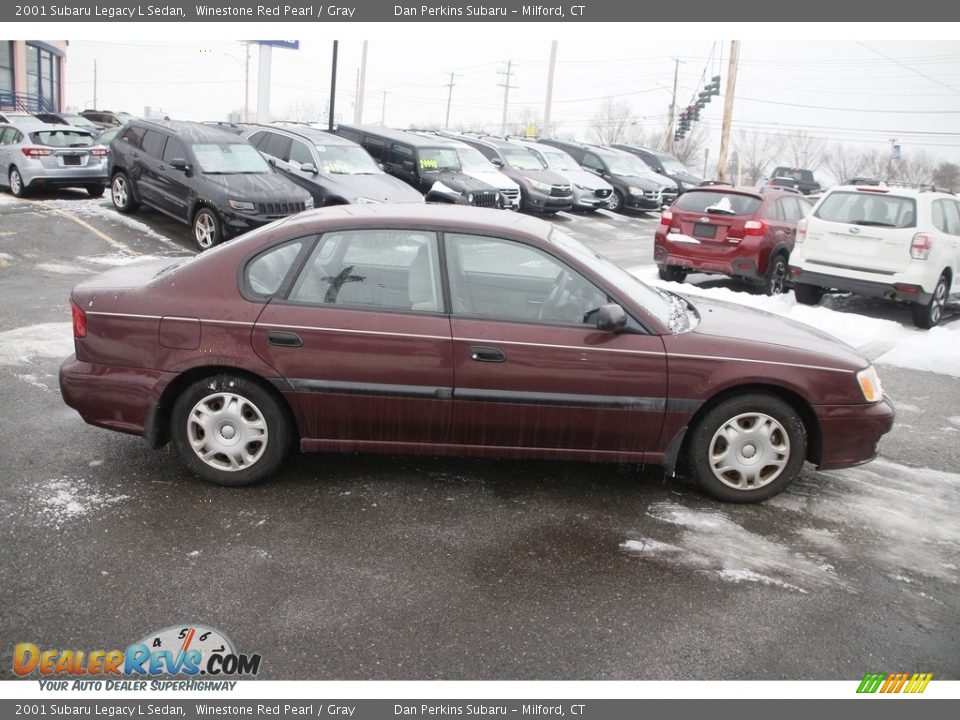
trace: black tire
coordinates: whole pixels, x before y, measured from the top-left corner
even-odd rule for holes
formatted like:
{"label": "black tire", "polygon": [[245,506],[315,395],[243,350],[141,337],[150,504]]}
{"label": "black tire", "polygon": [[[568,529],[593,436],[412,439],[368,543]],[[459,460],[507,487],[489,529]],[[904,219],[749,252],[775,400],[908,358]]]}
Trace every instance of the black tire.
{"label": "black tire", "polygon": [[[792,482],[804,463],[807,449],[807,433],[798,413],[782,399],[762,393],[751,393],[724,400],[707,412],[697,423],[688,438],[688,466],[696,479],[707,493],[720,500],[740,503],[759,502],[779,493]],[[728,432],[720,434],[725,427]]]}
{"label": "black tire", "polygon": [[[291,446],[293,437],[290,421],[282,406],[272,393],[250,378],[238,375],[220,374],[195,382],[180,394],[173,406],[171,418],[171,434],[174,446],[188,468],[203,479],[222,486],[244,486],[259,482],[273,474],[282,464]],[[202,406],[206,410],[206,420],[197,412]]]}
{"label": "black tire", "polygon": [[671,265],[658,265],[658,274],[661,279],[667,281],[682,283],[687,275],[687,271],[683,268]]}
{"label": "black tire", "polygon": [[810,305],[817,305],[821,300],[825,292],[824,288],[817,286],[800,283],[794,283],[793,288],[796,301],[801,304]]}
{"label": "black tire", "polygon": [[24,183],[19,170],[14,166],[10,168],[8,176],[8,183],[12,194],[19,198],[25,197],[28,193],[28,189]]}
{"label": "black tire", "polygon": [[211,248],[222,242],[223,238],[222,227],[219,219],[216,213],[213,209],[206,207],[201,207],[194,216],[192,224],[193,239],[201,251]]}
{"label": "black tire", "polygon": [[85,188],[88,194],[92,198],[99,198],[103,196],[105,192],[105,185],[92,185]]}
{"label": "black tire", "polygon": [[949,294],[949,282],[945,274],[939,278],[931,299],[927,304],[911,303],[912,320],[915,326],[922,329],[931,329],[940,323]]}
{"label": "black tire", "polygon": [[128,176],[122,171],[115,173],[111,181],[111,198],[114,206],[120,213],[130,213],[134,212],[139,208],[139,204],[135,198],[133,185]]}
{"label": "black tire", "polygon": [[615,212],[623,212],[624,203],[623,196],[618,190],[614,190],[613,194],[610,197],[608,203],[608,210]]}
{"label": "black tire", "polygon": [[787,257],[781,253],[779,253],[770,259],[768,270],[764,279],[763,288],[765,295],[770,296],[780,294],[786,292],[787,265]]}

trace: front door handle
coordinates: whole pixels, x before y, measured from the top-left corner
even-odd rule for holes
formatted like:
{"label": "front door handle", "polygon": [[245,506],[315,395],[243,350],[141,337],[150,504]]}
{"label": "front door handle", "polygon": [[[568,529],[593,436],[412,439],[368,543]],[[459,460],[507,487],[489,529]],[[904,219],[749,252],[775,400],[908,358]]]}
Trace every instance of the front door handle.
{"label": "front door handle", "polygon": [[277,331],[268,331],[267,338],[270,345],[282,347],[303,347],[303,342],[300,336],[294,333]]}
{"label": "front door handle", "polygon": [[497,363],[506,361],[506,355],[498,348],[485,346],[471,346],[469,349],[469,355],[472,360],[480,362],[493,362]]}

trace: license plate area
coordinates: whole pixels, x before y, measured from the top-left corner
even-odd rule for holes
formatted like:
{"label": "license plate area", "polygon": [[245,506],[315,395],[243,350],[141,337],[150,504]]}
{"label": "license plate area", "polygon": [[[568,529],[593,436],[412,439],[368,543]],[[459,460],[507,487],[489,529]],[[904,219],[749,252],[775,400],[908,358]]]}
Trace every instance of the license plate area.
{"label": "license plate area", "polygon": [[69,166],[78,166],[82,164],[81,161],[82,160],[81,156],[74,155],[62,156],[63,164]]}
{"label": "license plate area", "polygon": [[693,232],[694,236],[711,239],[716,237],[717,226],[704,223],[695,223],[693,227]]}

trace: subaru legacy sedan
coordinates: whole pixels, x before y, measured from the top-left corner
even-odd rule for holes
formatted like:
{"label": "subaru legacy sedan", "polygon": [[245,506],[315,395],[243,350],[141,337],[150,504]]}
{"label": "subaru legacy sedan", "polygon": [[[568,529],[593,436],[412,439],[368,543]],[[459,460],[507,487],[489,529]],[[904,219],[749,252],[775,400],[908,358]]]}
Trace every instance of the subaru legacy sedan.
{"label": "subaru legacy sedan", "polygon": [[221,485],[245,485],[266,479],[278,469],[288,451],[376,452],[556,459],[663,465],[667,474],[686,473],[718,499],[737,502],[762,501],[787,487],[806,460],[822,468],[842,468],[871,460],[895,416],[874,369],[859,352],[810,327],[743,307],[655,290],[543,221],[493,210],[423,205],[329,207],[280,220],[194,258],[149,260],[107,272],[75,287],[70,298],[76,351],[60,368],[63,400],[92,425],[145,437],[153,448],[171,442],[193,473]]}

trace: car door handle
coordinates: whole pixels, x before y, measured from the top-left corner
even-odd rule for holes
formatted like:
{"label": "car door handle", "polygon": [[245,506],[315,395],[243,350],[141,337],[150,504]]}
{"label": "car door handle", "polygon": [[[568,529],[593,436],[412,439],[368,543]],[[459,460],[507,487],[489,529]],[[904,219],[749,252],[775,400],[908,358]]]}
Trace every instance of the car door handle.
{"label": "car door handle", "polygon": [[506,356],[499,348],[484,346],[471,346],[469,349],[469,355],[472,360],[480,362],[493,362],[497,363],[506,361]]}
{"label": "car door handle", "polygon": [[273,331],[267,332],[267,338],[270,345],[284,347],[302,347],[303,343],[302,338],[297,334],[289,332]]}

